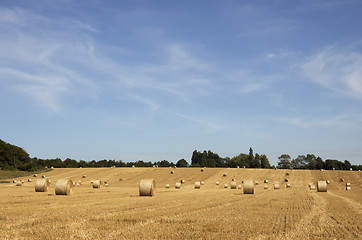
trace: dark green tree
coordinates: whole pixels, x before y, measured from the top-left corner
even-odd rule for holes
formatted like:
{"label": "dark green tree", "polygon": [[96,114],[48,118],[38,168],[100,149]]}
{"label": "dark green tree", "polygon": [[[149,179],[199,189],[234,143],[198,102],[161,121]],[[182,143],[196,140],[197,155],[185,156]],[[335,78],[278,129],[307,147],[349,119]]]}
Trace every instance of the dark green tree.
{"label": "dark green tree", "polygon": [[279,158],[278,156],[279,161],[278,162],[277,167],[283,169],[287,169],[291,167],[290,159],[291,159],[289,155],[287,154],[282,154]]}
{"label": "dark green tree", "polygon": [[264,154],[260,156],[261,168],[271,168],[270,164],[266,155]]}
{"label": "dark green tree", "polygon": [[189,164],[188,163],[185,159],[181,159],[177,161],[176,166],[179,167],[188,167]]}

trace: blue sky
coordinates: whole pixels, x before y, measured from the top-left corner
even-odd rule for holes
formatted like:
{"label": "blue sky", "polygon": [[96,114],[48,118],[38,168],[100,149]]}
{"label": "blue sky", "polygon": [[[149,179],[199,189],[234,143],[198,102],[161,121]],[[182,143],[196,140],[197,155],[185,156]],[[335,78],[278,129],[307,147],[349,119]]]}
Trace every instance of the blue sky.
{"label": "blue sky", "polygon": [[25,149],[32,157],[93,160],[110,159],[129,161],[156,161],[165,159],[175,162],[181,158],[190,160],[193,150],[210,150],[225,158],[248,152],[250,146],[257,153],[266,154],[272,164],[277,164],[277,157],[284,153],[290,154],[293,159],[298,155],[312,153],[326,159],[350,160],[353,164],[362,164],[362,1],[150,1],[82,1],[60,0],[13,1],[1,0],[0,5],[0,138]]}

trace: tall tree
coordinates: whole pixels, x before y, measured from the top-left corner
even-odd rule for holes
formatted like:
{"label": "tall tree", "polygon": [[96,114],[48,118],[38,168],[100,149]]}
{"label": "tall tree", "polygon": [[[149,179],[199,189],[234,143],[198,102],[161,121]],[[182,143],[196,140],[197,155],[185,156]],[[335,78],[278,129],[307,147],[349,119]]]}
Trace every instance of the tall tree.
{"label": "tall tree", "polygon": [[271,166],[266,155],[264,154],[260,156],[261,160],[261,168],[270,168]]}
{"label": "tall tree", "polygon": [[291,167],[290,159],[291,159],[289,155],[287,154],[283,154],[277,159],[279,159],[277,167],[283,169],[287,169]]}

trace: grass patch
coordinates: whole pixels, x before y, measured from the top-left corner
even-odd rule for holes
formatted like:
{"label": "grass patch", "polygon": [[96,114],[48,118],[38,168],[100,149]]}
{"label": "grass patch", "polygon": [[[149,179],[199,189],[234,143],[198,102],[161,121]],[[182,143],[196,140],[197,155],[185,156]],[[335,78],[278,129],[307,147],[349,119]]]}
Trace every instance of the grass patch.
{"label": "grass patch", "polygon": [[[3,179],[8,179],[21,177],[35,174],[36,172],[37,174],[41,173],[51,171],[49,170],[30,171],[18,171],[20,170],[12,171],[8,171],[0,170],[0,180]],[[0,183],[4,183],[5,182],[0,182]]]}

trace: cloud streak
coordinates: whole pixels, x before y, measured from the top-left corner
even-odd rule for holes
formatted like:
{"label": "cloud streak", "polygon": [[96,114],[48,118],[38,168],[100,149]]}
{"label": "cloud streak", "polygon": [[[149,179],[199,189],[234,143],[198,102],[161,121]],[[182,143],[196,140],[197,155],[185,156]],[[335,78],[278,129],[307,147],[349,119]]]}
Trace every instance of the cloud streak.
{"label": "cloud streak", "polygon": [[300,65],[301,70],[308,79],[338,94],[358,99],[362,99],[362,54],[357,52],[339,51],[335,47],[330,47],[313,55],[307,61]]}

